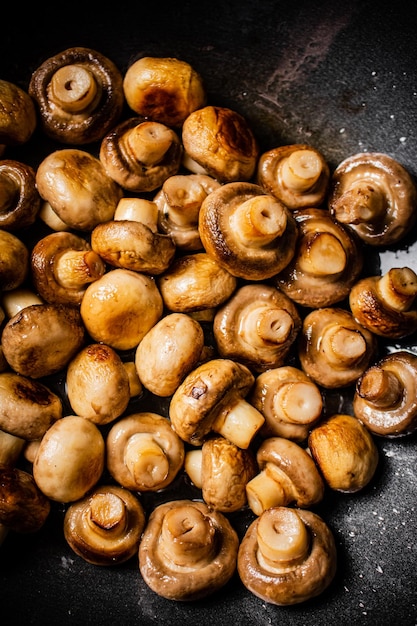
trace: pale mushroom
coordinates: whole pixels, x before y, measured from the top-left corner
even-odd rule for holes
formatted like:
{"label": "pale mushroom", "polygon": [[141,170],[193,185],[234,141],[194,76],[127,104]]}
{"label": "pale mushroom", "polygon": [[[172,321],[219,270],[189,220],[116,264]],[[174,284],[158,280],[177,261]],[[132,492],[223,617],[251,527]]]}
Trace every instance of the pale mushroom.
{"label": "pale mushroom", "polygon": [[41,206],[41,200],[36,185],[36,177],[35,170],[30,166],[17,160],[5,159],[0,161],[0,228],[10,232],[14,232],[26,228],[34,223]]}
{"label": "pale mushroom", "polygon": [[12,290],[22,286],[28,275],[29,269],[29,259],[30,255],[28,247],[14,234],[0,228],[0,292]]}
{"label": "pale mushroom", "polygon": [[18,288],[5,292],[2,297],[1,300],[2,309],[4,313],[4,317],[11,318],[28,306],[39,304],[44,304],[44,300],[30,288],[24,287],[18,287]]}

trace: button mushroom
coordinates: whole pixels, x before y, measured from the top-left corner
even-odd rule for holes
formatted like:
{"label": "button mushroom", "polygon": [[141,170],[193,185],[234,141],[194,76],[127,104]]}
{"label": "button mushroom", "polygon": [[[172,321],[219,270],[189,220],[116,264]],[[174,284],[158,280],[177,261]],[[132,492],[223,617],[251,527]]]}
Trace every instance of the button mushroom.
{"label": "button mushroom", "polygon": [[311,311],[304,319],[302,329],[299,335],[298,353],[302,369],[317,384],[328,389],[344,387],[354,384],[361,374],[365,371],[376,352],[377,344],[375,335],[357,323],[350,312],[337,307],[327,307]]}
{"label": "button mushroom", "polygon": [[281,201],[292,210],[307,207],[318,207],[323,204],[327,194],[330,175],[329,167],[323,156],[318,150],[307,144],[290,144],[271,149],[261,155],[258,162],[256,176],[258,184]]}
{"label": "button mushroom", "polygon": [[373,478],[377,468],[379,459],[379,452],[372,435],[366,426],[353,416],[345,414],[336,414],[327,418],[311,430],[308,440],[308,446],[313,459],[317,464],[326,483],[332,490],[348,493],[354,493],[364,489]]}
{"label": "button mushroom", "polygon": [[80,305],[86,289],[88,285],[96,280],[104,274],[106,269],[105,263],[97,253],[93,251],[89,242],[80,236],[69,232],[54,232],[43,237],[36,242],[32,250],[30,260],[32,280],[35,288],[44,301],[53,304],[65,304]]}
{"label": "button mushroom", "polygon": [[295,304],[283,293],[271,285],[255,283],[245,285],[236,290],[228,300],[216,312],[213,324],[213,334],[220,357],[234,359],[244,364],[255,372],[260,372],[282,365],[296,339],[302,323]]}
{"label": "button mushroom", "polygon": [[151,192],[159,188],[168,177],[177,174],[181,164],[182,152],[182,145],[179,137],[174,130],[163,124],[143,118],[134,117],[121,122],[116,126],[103,138],[100,148],[99,158],[107,174],[125,190],[136,193]]}
{"label": "button mushroom", "polygon": [[29,260],[30,255],[28,247],[14,234],[3,229],[0,229],[0,292],[13,290],[21,286],[24,282],[28,274],[30,265]]}
{"label": "button mushroom", "polygon": [[254,174],[259,153],[259,147],[253,132],[245,118],[237,112],[226,107],[214,106],[205,106],[193,112],[185,119],[182,129],[182,140],[185,152],[183,163],[186,168],[193,173],[210,175],[222,183],[250,180]]}
{"label": "button mushroom", "polygon": [[220,512],[211,510],[205,503],[185,499],[163,503],[153,510],[143,533],[139,549],[139,568],[144,581],[155,593],[170,600],[181,601],[195,601],[206,597],[225,586],[235,572],[239,540],[236,532],[226,517]]}
{"label": "button mushroom", "polygon": [[123,81],[121,73],[113,62],[102,54],[92,49],[83,47],[71,47],[47,59],[32,73],[28,91],[37,106],[41,128],[47,136],[59,142],[72,145],[82,145],[99,141],[121,116],[124,104]]}
{"label": "button mushroom", "polygon": [[60,219],[72,229],[90,232],[98,224],[112,219],[118,203],[123,194],[122,190],[113,179],[108,176],[100,160],[87,151],[73,148],[55,150],[48,154],[39,164],[36,174],[36,182],[39,193],[42,199],[47,202]]}
{"label": "button mushroom", "polygon": [[142,412],[129,415],[119,420],[111,427],[106,440],[106,457],[107,469],[115,480],[122,486],[128,489],[141,492],[154,492],[164,488],[171,484],[183,467],[184,457],[184,443],[174,431],[166,418],[156,413],[150,412]]}
{"label": "button mushroom", "polygon": [[70,305],[50,304],[34,304],[24,308],[8,321],[3,329],[1,340],[5,358],[13,370],[19,374],[37,379],[54,374],[63,369],[84,343],[86,332],[78,308]]}
{"label": "button mushroom", "polygon": [[261,429],[260,434],[265,437],[279,436],[301,443],[306,440],[311,427],[320,419],[324,406],[323,396],[315,382],[300,369],[289,365],[284,365],[280,367],[269,369],[256,377],[254,385],[248,399],[264,416],[265,422]]}
{"label": "button mushroom", "polygon": [[289,211],[280,201],[264,191],[260,186],[245,182],[233,182],[224,185],[207,196],[200,207],[199,218],[199,232],[205,251],[234,276],[248,280],[265,280],[279,273],[291,260],[294,254],[297,235],[297,225]]}
{"label": "button mushroom", "polygon": [[417,373],[417,356],[405,350],[398,350],[380,359],[378,363],[368,368],[358,380],[353,399],[353,408],[355,416],[375,435],[392,438],[412,434],[417,428],[417,393],[416,389]]}
{"label": "button mushroom", "polygon": [[352,228],[363,241],[372,246],[386,246],[395,244],[406,236],[411,230],[417,219],[417,189],[411,176],[399,162],[384,153],[371,152],[352,155],[340,163],[334,172],[331,179],[328,202],[330,212],[338,221]]}
{"label": "button mushroom", "polygon": [[334,537],[330,529],[320,516],[308,510],[275,507],[266,511],[249,526],[240,544],[237,564],[238,572],[243,585],[256,596],[266,602],[280,606],[300,604],[323,593],[333,580],[337,570],[337,551]]}
{"label": "button mushroom", "polygon": [[0,146],[19,146],[28,142],[35,130],[37,125],[37,116],[34,102],[28,93],[12,82],[0,79]]}
{"label": "button mushroom", "polygon": [[17,160],[5,159],[0,162],[0,228],[10,232],[14,232],[26,228],[34,223],[41,206],[41,200],[36,185],[36,175],[34,169],[30,166]]}
{"label": "button mushroom", "polygon": [[32,475],[25,471],[19,468],[0,465],[0,524],[7,528],[19,533],[33,533],[39,531],[46,521],[49,515],[51,507],[50,501],[42,492],[37,485]]}
{"label": "button mushroom", "polygon": [[372,276],[363,278],[354,284],[349,296],[349,303],[351,311],[357,322],[378,336],[394,339],[402,338],[410,335],[417,330],[417,274],[409,267],[403,267],[389,269],[383,276]]}
{"label": "button mushroom", "polygon": [[299,235],[296,245],[294,256],[290,262],[275,278],[275,284],[294,301],[303,307],[316,308],[331,306],[345,299],[349,294],[351,287],[358,278],[363,266],[363,254],[360,240],[348,229],[334,220],[326,210],[310,208],[302,210],[294,210],[293,214],[298,226]]}
{"label": "button mushroom", "polygon": [[246,366],[228,359],[211,359],[200,365],[188,374],[172,396],[169,408],[169,416],[173,428],[184,441],[195,446],[201,446],[208,437],[209,433],[214,432],[223,436],[242,449],[247,449],[264,422],[262,414],[245,400],[254,382],[254,376]]}
{"label": "button mushroom", "polygon": [[145,56],[132,63],[128,68],[124,76],[123,85],[124,94],[129,107],[138,114],[149,119],[174,127],[180,127],[189,114],[205,105],[206,101],[206,94],[204,85],[201,77],[195,69],[186,61],[170,57],[155,57]]}
{"label": "button mushroom", "polygon": [[114,566],[125,562],[137,554],[141,535],[145,525],[145,513],[142,505],[137,498],[131,492],[116,485],[103,485],[94,488],[92,492],[80,500],[70,505],[65,513],[64,524],[64,535],[67,542],[75,553],[89,563],[100,566]]}

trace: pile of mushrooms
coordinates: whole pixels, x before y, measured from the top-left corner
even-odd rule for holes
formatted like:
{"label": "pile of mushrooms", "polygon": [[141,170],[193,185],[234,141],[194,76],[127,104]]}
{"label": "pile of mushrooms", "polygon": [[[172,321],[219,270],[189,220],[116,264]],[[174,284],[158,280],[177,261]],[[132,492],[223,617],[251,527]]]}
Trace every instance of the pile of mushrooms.
{"label": "pile of mushrooms", "polygon": [[[392,267],[384,276],[366,276],[363,261],[367,245],[375,248],[395,244],[409,234],[417,212],[417,191],[411,176],[387,154],[351,155],[332,172],[323,155],[310,145],[277,146],[263,153],[247,121],[236,111],[208,104],[203,79],[188,63],[174,58],[137,58],[123,75],[113,62],[94,50],[77,46],[45,60],[33,74],[27,92],[0,79],[0,532],[35,533],[42,528],[52,507],[58,504],[65,514],[61,531],[75,555],[94,565],[109,566],[136,559],[139,573],[153,592],[173,601],[196,601],[218,591],[237,573],[246,590],[270,604],[289,605],[310,601],[333,584],[338,560],[333,530],[314,510],[329,490],[355,494],[372,482],[380,462],[375,437],[404,437],[417,431],[417,357],[405,348],[383,356],[380,340],[408,337],[417,330],[417,269]],[[20,148],[32,142],[36,126],[53,142],[53,150],[36,164],[20,160]],[[333,413],[326,401],[328,390],[348,391],[353,398],[351,414]],[[250,517],[245,534],[239,536],[229,515],[244,512]],[[179,479],[189,488],[189,498],[171,498]]]}

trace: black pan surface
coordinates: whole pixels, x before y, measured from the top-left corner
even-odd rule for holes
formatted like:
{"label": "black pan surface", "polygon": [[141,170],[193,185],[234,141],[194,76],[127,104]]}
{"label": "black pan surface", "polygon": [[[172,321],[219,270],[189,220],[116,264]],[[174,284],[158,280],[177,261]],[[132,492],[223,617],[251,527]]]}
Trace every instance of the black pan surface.
{"label": "black pan surface", "polygon": [[[189,61],[204,77],[210,103],[233,107],[249,120],[264,150],[286,143],[309,143],[322,151],[332,168],[349,155],[364,151],[384,151],[400,161],[415,178],[417,172],[417,18],[413,3],[347,2],[232,1],[214,2],[126,3],[94,7],[86,3],[55,5],[9,6],[9,18],[2,17],[0,44],[0,77],[27,88],[31,73],[44,59],[71,46],[86,46],[98,50],[113,60],[123,72],[138,56],[174,56]],[[328,493],[316,509],[334,531],[339,559],[337,576],[327,591],[316,599],[291,608],[268,605],[245,590],[236,575],[224,589],[205,600],[189,604],[166,601],[149,590],[141,578],[135,560],[113,569],[89,565],[69,550],[62,533],[63,506],[54,506],[45,527],[35,535],[25,536],[10,533],[0,550],[0,620],[2,625],[172,624],[221,626],[232,623],[261,626],[275,624],[298,625],[347,624],[415,626],[417,622],[417,439],[415,435],[397,440],[377,439],[381,460],[375,477],[367,489],[354,495]],[[382,273],[391,267],[410,266],[417,272],[416,229],[399,248],[374,252],[366,264],[366,273]],[[166,492],[154,497],[162,501],[191,493],[182,476]],[[337,411],[349,411],[349,393],[333,393],[327,401]],[[229,517],[242,537],[251,517],[246,510]],[[386,351],[403,347],[417,353],[415,335],[402,342],[382,347]],[[149,398],[133,410],[167,410]],[[28,148],[27,159],[35,164],[42,156]],[[149,509],[154,503],[151,498],[143,501]]]}

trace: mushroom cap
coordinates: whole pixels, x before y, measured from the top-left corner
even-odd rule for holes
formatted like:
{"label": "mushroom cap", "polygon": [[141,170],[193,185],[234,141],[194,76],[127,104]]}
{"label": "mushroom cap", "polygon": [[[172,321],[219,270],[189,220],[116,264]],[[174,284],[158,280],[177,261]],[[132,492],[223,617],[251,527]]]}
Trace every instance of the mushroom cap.
{"label": "mushroom cap", "polygon": [[41,203],[41,199],[36,186],[36,177],[35,170],[30,166],[17,160],[5,159],[0,161],[0,228],[12,232],[25,228],[33,224],[40,209]]}
{"label": "mushroom cap", "polygon": [[3,291],[10,291],[22,285],[28,275],[29,267],[29,250],[25,244],[14,234],[3,229],[0,229],[0,293]]}
{"label": "mushroom cap", "polygon": [[12,82],[0,79],[0,145],[13,146],[24,144],[31,138],[36,128],[37,122],[36,108],[34,102],[28,93]]}
{"label": "mushroom cap", "polygon": [[40,490],[31,474],[19,468],[8,467],[4,465],[0,465],[0,523],[13,530],[19,533],[28,533],[37,532],[44,524],[50,512],[51,507],[49,499]]}

